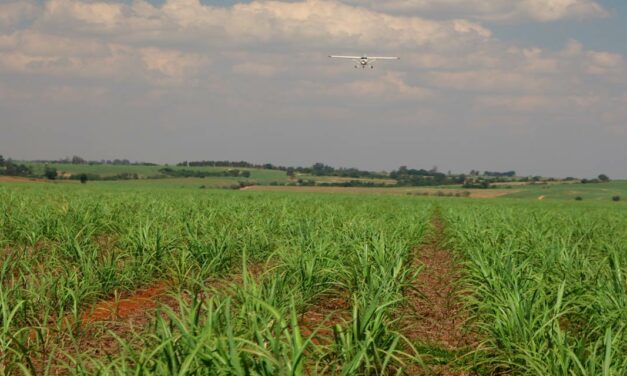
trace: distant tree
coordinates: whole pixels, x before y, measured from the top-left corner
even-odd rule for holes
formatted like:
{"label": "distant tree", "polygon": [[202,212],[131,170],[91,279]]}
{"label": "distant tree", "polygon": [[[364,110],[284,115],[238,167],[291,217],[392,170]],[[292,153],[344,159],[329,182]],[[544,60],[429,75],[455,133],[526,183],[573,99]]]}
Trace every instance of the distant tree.
{"label": "distant tree", "polygon": [[516,172],[512,170],[512,171],[499,172],[495,171],[484,171],[484,175],[486,176],[499,177],[512,177],[516,176]]}
{"label": "distant tree", "polygon": [[621,198],[619,197],[621,196],[616,195],[618,196],[613,196],[612,199],[614,202],[619,202]]}
{"label": "distant tree", "polygon": [[2,155],[0,155],[0,167],[3,167],[5,165],[5,161]]}
{"label": "distant tree", "polygon": [[288,167],[286,171],[287,176],[292,177],[295,175],[295,169],[292,167]]}
{"label": "distant tree", "polygon": [[610,180],[610,179],[607,175],[603,174],[601,174],[598,176],[598,180],[602,182],[609,182]]}
{"label": "distant tree", "polygon": [[16,164],[11,161],[12,160],[8,160],[4,162],[5,169],[4,174],[8,176],[28,176],[32,175],[32,170],[30,167],[23,164]]}
{"label": "distant tree", "polygon": [[602,182],[598,179],[583,179],[579,182],[581,182],[581,184],[594,184]]}
{"label": "distant tree", "polygon": [[584,199],[580,196],[578,196],[574,198],[576,199],[574,200],[578,201],[582,201]]}
{"label": "distant tree", "polygon": [[71,163],[74,164],[84,164],[87,162],[82,158],[76,155],[72,157]]}
{"label": "distant tree", "polygon": [[88,176],[84,173],[82,175],[81,173],[79,177],[81,184],[86,184],[88,180]]}
{"label": "distant tree", "polygon": [[481,181],[467,180],[462,186],[463,188],[468,189],[487,189],[492,188],[492,185],[487,181]]}
{"label": "distant tree", "polygon": [[241,171],[240,176],[247,178],[249,178],[251,176],[251,172],[247,170],[243,171]]}
{"label": "distant tree", "polygon": [[44,171],[44,175],[47,179],[51,180],[55,180],[58,174],[56,168],[54,168],[46,167]]}

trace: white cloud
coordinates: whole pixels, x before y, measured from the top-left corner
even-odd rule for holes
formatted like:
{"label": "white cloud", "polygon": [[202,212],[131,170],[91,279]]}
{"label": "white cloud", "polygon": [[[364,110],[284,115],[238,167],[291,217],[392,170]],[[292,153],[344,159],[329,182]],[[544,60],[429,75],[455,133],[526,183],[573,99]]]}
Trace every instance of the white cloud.
{"label": "white cloud", "polygon": [[319,93],[326,96],[329,95],[334,96],[371,99],[388,101],[392,100],[397,101],[401,100],[410,101],[420,101],[434,97],[434,91],[423,87],[408,84],[402,74],[392,72],[388,72],[375,80],[367,79],[358,80],[347,83],[331,85],[318,88]]}
{"label": "white cloud", "polygon": [[209,65],[209,59],[201,55],[197,54],[184,53],[176,50],[167,50],[155,48],[143,48],[139,50],[142,61],[148,73],[154,82],[164,85],[177,85],[183,83],[187,78],[195,76],[198,71],[203,67]]}
{"label": "white cloud", "polygon": [[[479,24],[463,20],[436,21],[415,17],[394,16],[344,4],[338,1],[310,0],[300,2],[258,1],[226,7],[204,5],[198,0],[168,0],[159,8],[143,0],[137,0],[130,5],[119,2],[64,0],[48,0],[34,12],[39,15],[28,25],[10,34],[0,34],[0,69],[11,72],[85,78],[149,81],[156,85],[171,85],[176,83],[191,82],[217,53],[223,57],[245,51],[256,61],[240,61],[230,58],[233,73],[270,77],[278,71],[277,59],[269,63],[258,62],[259,50],[264,49],[299,52],[291,60],[303,60],[303,51],[324,49],[326,54],[332,50],[352,53],[397,51],[427,48],[436,51],[457,51],[490,41],[491,32]],[[298,64],[311,64],[307,61]],[[352,51],[346,51],[348,45]]]}
{"label": "white cloud", "polygon": [[[0,35],[0,71],[32,77],[50,77],[67,80],[63,92],[68,93],[73,81],[94,80],[110,85],[148,85],[145,104],[167,97],[168,90],[176,88],[222,91],[225,102],[264,97],[272,90],[280,98],[305,103],[313,99],[346,97],[369,100],[382,97],[389,101],[430,101],[446,107],[449,94],[463,95],[465,100],[486,109],[509,109],[520,113],[572,106],[580,108],[597,106],[608,85],[625,84],[627,65],[621,54],[588,50],[574,39],[558,51],[531,47],[523,48],[494,39],[490,30],[478,23],[462,19],[444,20],[389,14],[370,8],[349,5],[340,1],[310,0],[295,2],[261,0],[224,7],[204,5],[198,0],[168,0],[160,8],[142,0],[129,4],[111,1],[50,0],[39,7],[29,2],[28,11],[14,11],[34,15],[30,22]],[[486,18],[513,19],[511,14],[545,20],[550,18],[603,13],[593,2],[582,0],[522,1],[518,2],[481,0],[422,1],[388,2],[386,7],[408,7],[436,10],[458,9],[463,14]],[[386,73],[370,72],[356,77],[351,66],[327,59],[326,54],[335,53],[393,53],[402,55],[401,61],[379,66]],[[267,87],[252,87],[250,77],[256,77],[258,82],[272,78]],[[102,91],[103,98],[115,91]]]}
{"label": "white cloud", "polygon": [[546,22],[572,18],[578,19],[594,17],[604,17],[609,14],[597,1],[591,0],[392,0],[388,1],[370,0],[345,0],[347,3],[364,6],[383,11],[395,13],[407,13],[446,17],[466,17],[488,21],[509,22],[518,22],[528,20]]}
{"label": "white cloud", "polygon": [[240,44],[266,42],[304,43],[308,42],[343,45],[350,44],[356,47],[368,47],[385,45],[391,48],[443,43],[447,41],[472,40],[490,38],[490,31],[479,24],[463,20],[443,21],[433,21],[418,17],[407,17],[393,16],[366,9],[349,6],[337,1],[309,0],[301,2],[257,1],[226,8],[200,4],[199,0],[168,0],[160,9],[140,0],[129,6],[119,3],[108,3],[96,2],[84,3],[77,0],[49,0],[40,23],[41,27],[68,30],[68,26],[73,26],[75,31],[106,34],[114,33],[120,38],[131,40],[161,36],[171,41],[179,38],[204,40],[207,44],[221,42],[225,37]]}
{"label": "white cloud", "polygon": [[71,20],[88,25],[92,25],[107,30],[112,30],[122,25],[125,17],[123,12],[126,7],[122,4],[118,3],[98,2],[92,2],[88,3],[74,0],[50,0],[46,2],[45,9],[44,20],[55,19]]}

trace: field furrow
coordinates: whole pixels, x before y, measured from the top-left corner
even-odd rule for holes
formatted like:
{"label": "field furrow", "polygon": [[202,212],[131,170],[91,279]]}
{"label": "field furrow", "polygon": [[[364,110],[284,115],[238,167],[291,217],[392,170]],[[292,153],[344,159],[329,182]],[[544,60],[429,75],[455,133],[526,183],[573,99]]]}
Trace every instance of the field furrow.
{"label": "field furrow", "polygon": [[175,191],[159,188],[111,191],[98,187],[36,185],[27,190],[16,187],[0,187],[0,374],[52,374],[339,375],[436,374],[619,375],[627,372],[626,324],[627,320],[626,269],[627,215],[617,207],[596,209],[551,204],[416,197],[412,196],[293,194],[282,192]]}

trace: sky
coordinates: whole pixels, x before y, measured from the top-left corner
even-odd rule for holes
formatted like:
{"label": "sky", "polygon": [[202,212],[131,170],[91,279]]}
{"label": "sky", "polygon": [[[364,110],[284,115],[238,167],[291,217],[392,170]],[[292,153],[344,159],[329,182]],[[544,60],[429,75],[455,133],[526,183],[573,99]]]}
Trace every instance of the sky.
{"label": "sky", "polygon": [[[0,154],[15,159],[57,159],[75,155],[94,160],[120,158],[173,164],[185,160],[238,160],[285,165],[310,165],[318,161],[338,167],[355,167],[379,171],[406,166],[456,172],[516,170],[521,175],[594,177],[603,172],[613,178],[627,178],[627,2],[623,0],[312,0],[301,1],[163,0],[0,0]],[[352,62],[328,59],[328,54],[391,55],[402,59],[377,63],[374,69],[354,69]]]}

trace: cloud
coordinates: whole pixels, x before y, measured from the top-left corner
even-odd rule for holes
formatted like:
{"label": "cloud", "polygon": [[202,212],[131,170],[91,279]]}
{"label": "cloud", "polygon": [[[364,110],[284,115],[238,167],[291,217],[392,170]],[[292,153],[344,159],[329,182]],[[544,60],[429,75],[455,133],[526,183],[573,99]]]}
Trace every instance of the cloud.
{"label": "cloud", "polygon": [[154,82],[164,85],[177,85],[182,83],[189,77],[194,77],[202,67],[209,65],[210,59],[199,54],[185,53],[175,50],[168,50],[150,47],[152,48],[143,48],[139,50],[141,59],[147,72]]}
{"label": "cloud", "polygon": [[[332,50],[345,52],[347,45],[356,53],[429,49],[433,51],[454,51],[467,50],[490,40],[491,32],[479,24],[465,20],[435,21],[417,17],[401,17],[344,4],[337,1],[309,0],[300,2],[258,1],[226,7],[204,5],[198,0],[167,0],[160,8],[142,0],[137,0],[130,4],[108,1],[49,0],[38,6],[30,3],[30,12],[38,16],[7,34],[0,34],[0,70],[14,73],[93,79],[148,82],[158,86],[198,82],[199,78],[209,78],[203,71],[215,59],[228,63],[232,73],[269,77],[280,71],[286,72],[279,59],[271,58],[266,62],[259,61],[262,51],[295,52],[290,59],[300,65],[311,65],[312,61],[305,61],[307,50],[325,50],[324,56]],[[245,51],[249,61],[238,61],[237,56],[241,56]]]}
{"label": "cloud", "polygon": [[565,19],[578,19],[598,17],[606,17],[608,13],[599,2],[592,0],[392,0],[388,1],[368,0],[345,0],[346,3],[363,6],[382,11],[398,14],[418,14],[439,17],[460,17],[477,19],[486,21],[507,22],[519,22],[528,21],[547,22]]}
{"label": "cloud", "polygon": [[36,3],[30,0],[23,0],[19,1],[11,1],[0,3],[0,32],[4,30],[7,31],[19,26],[23,22],[27,21],[33,18],[37,15],[39,9]]}
{"label": "cloud", "polygon": [[546,95],[538,94],[536,95],[526,95],[514,96],[510,95],[494,96],[479,96],[476,100],[477,110],[483,110],[488,109],[495,110],[499,112],[531,113],[535,114],[540,113],[551,113],[558,114],[570,111],[574,109],[590,109],[600,102],[601,98],[598,96],[580,96]]}
{"label": "cloud", "polygon": [[[372,8],[353,6],[339,1],[309,0],[296,2],[274,1],[256,1],[236,4],[229,7],[204,5],[198,0],[168,0],[161,6],[154,6],[144,0],[136,0],[130,4],[112,1],[48,0],[42,6],[32,2],[10,3],[7,19],[20,18],[22,14],[36,15],[29,22],[0,35],[0,70],[22,74],[146,83],[156,86],[202,85],[202,81],[221,79],[214,69],[228,75],[273,77],[280,73],[283,78],[307,74],[319,77],[327,85],[327,78],[338,78],[337,62],[330,62],[324,57],[329,53],[400,53],[404,58],[393,65],[401,74],[378,77],[377,81],[365,82],[358,80],[335,82],[345,88],[358,87],[360,92],[377,92],[394,90],[401,95],[421,98],[423,91],[453,90],[486,94],[509,92],[530,95],[566,88],[577,91],[584,80],[619,80],[625,72],[625,61],[621,55],[602,51],[588,51],[578,41],[571,41],[560,51],[508,45],[493,38],[491,31],[478,23],[461,19],[445,20],[387,14]],[[383,2],[389,7],[410,7],[424,9],[458,9],[461,13],[474,8],[484,16],[526,11],[538,15],[544,10],[563,15],[601,12],[595,2],[584,0],[523,0],[518,2],[490,0],[446,1],[415,0]],[[418,83],[412,72],[422,68]]]}
{"label": "cloud", "polygon": [[[363,107],[370,120],[384,112],[375,110],[384,102],[387,115],[410,123],[422,121],[425,108],[441,123],[481,122],[492,114],[531,117],[541,113],[567,117],[573,113],[598,115],[614,128],[623,114],[618,109],[622,104],[627,68],[623,55],[605,51],[592,51],[574,39],[560,49],[524,47],[494,37],[492,31],[478,20],[521,21],[600,16],[605,12],[591,0],[518,1],[462,0],[433,1],[347,2],[326,0],[286,1],[256,1],[228,6],[209,6],[197,0],[167,0],[159,7],[142,0],[130,2],[112,1],[48,0],[42,3],[14,2],[0,18],[0,71],[13,82],[0,88],[2,99],[11,102],[80,103],[82,97],[91,103],[127,104],[148,112],[170,109],[173,102],[186,104],[181,113],[207,115],[206,111],[230,113],[225,118],[257,123],[270,116],[298,117],[300,113],[312,117],[351,112],[340,103]],[[351,62],[332,61],[325,56],[332,53],[353,54],[400,54],[402,60],[382,63],[371,71],[354,70]],[[455,118],[461,113],[476,116],[460,119]]]}
{"label": "cloud", "polygon": [[388,72],[380,76],[376,80],[368,79],[357,80],[350,82],[331,85],[318,85],[317,92],[323,96],[328,96],[347,97],[353,99],[364,99],[380,101],[409,101],[414,103],[433,98],[435,94],[433,90],[423,87],[408,84],[403,74],[392,72]]}
{"label": "cloud", "polygon": [[232,67],[233,72],[239,74],[266,78],[275,76],[281,69],[276,65],[259,62],[245,62],[247,63],[236,64]]}
{"label": "cloud", "polygon": [[202,40],[207,44],[219,43],[225,39],[242,45],[267,42],[334,44],[341,46],[349,43],[357,47],[388,46],[392,48],[401,46],[434,45],[450,40],[471,40],[488,38],[491,32],[479,24],[463,20],[443,21],[433,21],[418,17],[405,17],[389,15],[363,8],[356,8],[337,1],[313,0],[298,2],[258,1],[226,7],[204,5],[198,0],[168,0],[160,7],[155,7],[142,0],[137,0],[131,6],[120,3],[91,2],[86,3],[75,0],[50,0],[45,4],[44,14],[38,22],[39,27],[61,31],[71,29],[77,32],[97,33],[104,35],[113,34],[120,39],[138,41],[143,39],[147,41],[162,37],[169,41],[185,39],[197,41]]}

